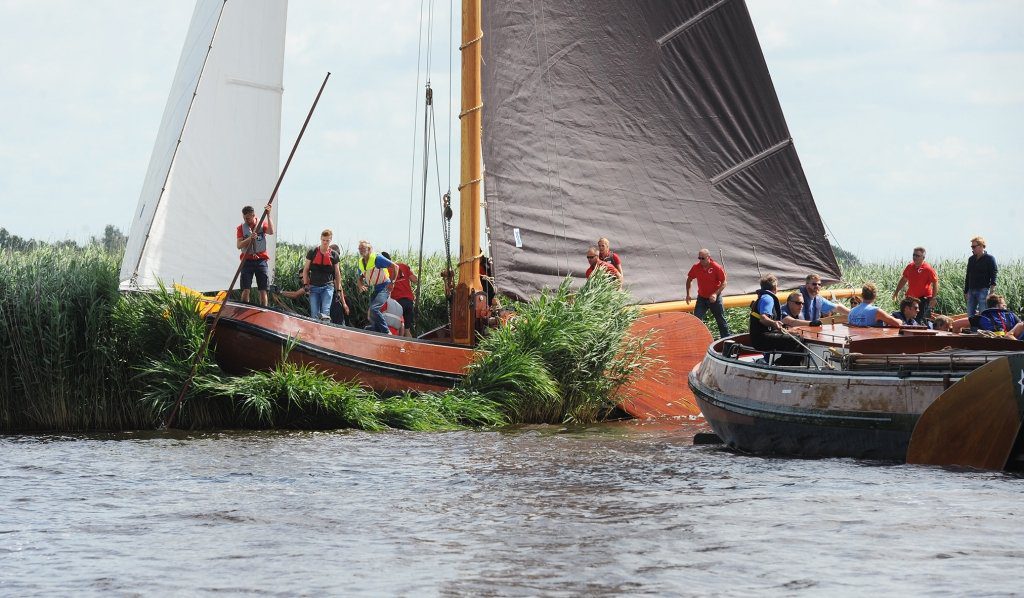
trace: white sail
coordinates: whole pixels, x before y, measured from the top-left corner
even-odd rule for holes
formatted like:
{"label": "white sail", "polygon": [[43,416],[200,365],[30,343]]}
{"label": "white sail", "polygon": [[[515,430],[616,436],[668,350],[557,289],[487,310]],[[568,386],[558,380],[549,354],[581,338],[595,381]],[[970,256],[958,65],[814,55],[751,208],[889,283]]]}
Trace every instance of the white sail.
{"label": "white sail", "polygon": [[[120,270],[121,289],[153,289],[161,281],[168,285],[175,282],[204,291],[226,288],[239,262],[234,229],[242,222],[241,207],[251,204],[260,215],[279,175],[281,107],[287,0],[198,0],[131,226],[125,256]],[[268,250],[273,260],[274,243],[268,236]]]}

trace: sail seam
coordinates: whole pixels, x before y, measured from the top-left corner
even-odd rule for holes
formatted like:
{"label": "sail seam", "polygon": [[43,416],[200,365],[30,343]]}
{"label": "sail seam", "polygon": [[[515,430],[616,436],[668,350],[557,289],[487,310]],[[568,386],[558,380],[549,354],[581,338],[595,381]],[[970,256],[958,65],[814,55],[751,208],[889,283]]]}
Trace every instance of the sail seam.
{"label": "sail seam", "polygon": [[721,173],[710,178],[711,185],[716,185],[746,169],[791,146],[793,142],[791,137],[751,157]]}
{"label": "sail seam", "polygon": [[718,2],[700,12],[685,22],[660,37],[656,40],[660,47],[668,42],[705,18],[722,6],[731,0],[719,0]]}
{"label": "sail seam", "polygon": [[271,91],[279,93],[283,93],[283,86],[271,84],[261,83],[259,82],[229,77],[226,80],[227,83],[241,86],[252,87],[258,89]]}

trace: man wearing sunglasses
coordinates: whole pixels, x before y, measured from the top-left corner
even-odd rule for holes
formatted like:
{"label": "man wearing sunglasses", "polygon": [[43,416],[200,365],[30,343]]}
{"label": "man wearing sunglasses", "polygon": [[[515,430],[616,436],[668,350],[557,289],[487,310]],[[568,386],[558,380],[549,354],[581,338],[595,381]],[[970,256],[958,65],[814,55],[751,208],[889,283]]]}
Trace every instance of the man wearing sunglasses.
{"label": "man wearing sunglasses", "polygon": [[805,284],[798,289],[804,301],[801,312],[801,318],[810,321],[817,321],[835,311],[841,314],[848,314],[850,310],[844,305],[830,301],[819,294],[822,284],[820,277],[815,274],[810,274],[805,279]]}
{"label": "man wearing sunglasses", "polygon": [[722,339],[730,335],[729,327],[724,315],[724,309],[721,294],[728,282],[724,268],[713,260],[708,249],[703,248],[698,251],[698,262],[692,266],[687,275],[686,284],[686,303],[691,302],[691,284],[695,278],[697,282],[697,299],[693,314],[703,321],[706,312],[710,309],[715,318]]}
{"label": "man wearing sunglasses", "polygon": [[912,262],[905,267],[901,278],[892,296],[893,301],[897,300],[899,293],[906,284],[907,286],[907,297],[917,299],[919,304],[919,312],[916,317],[921,323],[927,322],[931,313],[935,306],[939,290],[938,276],[933,267],[924,261],[926,252],[924,247],[915,247],[912,256]]}
{"label": "man wearing sunglasses", "polygon": [[995,292],[997,274],[998,270],[994,257],[987,253],[985,239],[979,236],[971,239],[971,245],[972,255],[968,258],[964,289],[964,297],[967,304],[967,317],[977,315],[985,304],[988,296]]}

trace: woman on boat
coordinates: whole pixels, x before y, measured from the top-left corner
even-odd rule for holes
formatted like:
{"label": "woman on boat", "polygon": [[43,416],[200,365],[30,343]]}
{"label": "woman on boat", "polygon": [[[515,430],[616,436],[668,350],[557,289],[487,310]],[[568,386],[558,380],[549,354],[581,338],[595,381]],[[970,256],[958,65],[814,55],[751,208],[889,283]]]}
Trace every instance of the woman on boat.
{"label": "woman on boat", "polygon": [[879,326],[886,325],[896,327],[900,327],[902,322],[879,308],[873,304],[877,296],[877,289],[875,284],[870,282],[864,284],[862,288],[862,302],[851,310],[848,317],[848,324],[852,326]]}
{"label": "woman on boat", "polygon": [[608,238],[599,238],[597,245],[599,260],[612,264],[618,272],[620,281],[623,280],[623,273],[622,262],[619,256],[610,250],[610,242]]}
{"label": "woman on boat", "polygon": [[320,245],[307,252],[302,274],[302,282],[309,294],[310,310],[310,316],[324,320],[330,320],[330,310],[335,291],[341,294],[341,302],[347,314],[348,309],[341,283],[341,277],[339,265],[340,255],[330,247],[333,234],[330,229],[326,229],[322,232]]}

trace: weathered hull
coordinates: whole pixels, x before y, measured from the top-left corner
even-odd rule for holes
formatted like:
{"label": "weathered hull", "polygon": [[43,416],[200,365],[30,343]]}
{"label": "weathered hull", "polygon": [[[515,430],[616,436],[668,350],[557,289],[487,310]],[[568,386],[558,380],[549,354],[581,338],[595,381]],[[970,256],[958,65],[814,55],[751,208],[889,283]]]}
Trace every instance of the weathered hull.
{"label": "weathered hull", "polygon": [[293,344],[287,358],[291,362],[311,365],[338,380],[356,381],[378,392],[389,393],[442,390],[454,386],[463,376],[472,359],[473,352],[470,348],[325,324],[303,317],[248,305],[229,303],[224,306],[215,334],[217,361],[224,370],[233,373],[272,369],[279,362],[287,345]]}
{"label": "weathered hull", "polygon": [[708,423],[728,446],[744,452],[809,457],[845,457],[900,461],[904,459],[912,431],[922,412],[956,379],[943,374],[915,375],[881,372],[869,373],[802,370],[792,371],[725,358],[710,350],[704,360],[689,376],[689,383]]}

